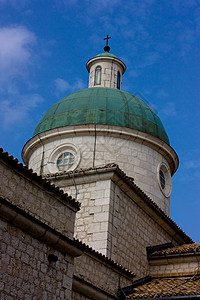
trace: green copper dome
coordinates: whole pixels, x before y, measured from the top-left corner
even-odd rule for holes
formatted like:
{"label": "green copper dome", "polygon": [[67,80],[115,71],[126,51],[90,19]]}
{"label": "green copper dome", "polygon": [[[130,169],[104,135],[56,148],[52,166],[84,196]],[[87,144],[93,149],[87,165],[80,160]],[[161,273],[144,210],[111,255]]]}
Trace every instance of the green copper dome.
{"label": "green copper dome", "polygon": [[78,91],[67,96],[59,101],[48,110],[40,121],[34,132],[34,136],[38,134],[55,128],[73,125],[93,124],[112,125],[130,128],[149,134],[169,144],[169,140],[164,128],[159,118],[147,104],[137,97],[127,92],[116,89],[97,87],[89,88]]}
{"label": "green copper dome", "polygon": [[118,57],[113,54],[108,52],[103,52],[105,53],[101,53],[95,56],[96,57],[110,57],[120,59]]}

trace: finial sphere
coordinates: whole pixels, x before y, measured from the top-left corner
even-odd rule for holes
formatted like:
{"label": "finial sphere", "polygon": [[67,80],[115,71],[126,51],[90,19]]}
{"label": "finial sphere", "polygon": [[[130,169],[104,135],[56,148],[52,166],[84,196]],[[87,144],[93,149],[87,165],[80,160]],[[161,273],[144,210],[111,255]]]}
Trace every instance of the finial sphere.
{"label": "finial sphere", "polygon": [[109,52],[110,50],[110,48],[107,44],[104,48],[105,53],[106,52]]}

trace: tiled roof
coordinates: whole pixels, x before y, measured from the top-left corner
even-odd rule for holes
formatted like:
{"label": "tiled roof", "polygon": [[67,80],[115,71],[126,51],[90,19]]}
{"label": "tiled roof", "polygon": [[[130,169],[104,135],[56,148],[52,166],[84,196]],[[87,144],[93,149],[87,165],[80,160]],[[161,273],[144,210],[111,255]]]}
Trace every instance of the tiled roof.
{"label": "tiled roof", "polygon": [[123,273],[129,277],[134,278],[136,275],[131,271],[120,264],[119,264],[114,261],[96,250],[77,239],[74,239],[74,240],[81,248],[83,250],[86,252],[91,254],[97,257],[101,260],[102,260],[114,268],[119,270],[119,271]]}
{"label": "tiled roof", "polygon": [[150,256],[150,258],[154,257],[167,256],[181,254],[198,253],[196,252],[200,253],[200,243],[194,243],[190,244],[186,244],[179,246],[158,251],[153,252]]}
{"label": "tiled roof", "polygon": [[60,177],[58,176],[68,175],[69,177],[73,175],[73,174],[77,176],[81,176],[91,171],[96,171],[108,169],[110,170],[112,168],[117,168],[118,166],[117,164],[113,163],[108,163],[108,164],[95,167],[85,168],[77,169],[74,171],[63,171],[57,172],[53,174],[49,174],[43,175],[43,178]]}
{"label": "tiled roof", "polygon": [[36,181],[37,183],[41,184],[42,188],[46,188],[47,190],[52,192],[57,196],[58,196],[63,200],[67,202],[73,206],[77,209],[81,208],[80,207],[80,203],[74,199],[66,193],[63,192],[63,190],[53,184],[52,184],[47,180],[43,178],[32,170],[33,169],[29,169],[26,165],[24,165],[17,160],[19,159],[14,158],[6,152],[5,153],[1,147],[0,150],[0,158],[1,158],[5,161],[11,165],[16,168],[31,179],[32,181]]}
{"label": "tiled roof", "polygon": [[66,171],[53,174],[49,174],[45,175],[45,178],[50,179],[55,178],[61,176],[68,176],[66,177],[78,176],[89,175],[96,171],[98,173],[114,171],[122,177],[129,186],[144,200],[146,204],[150,207],[163,219],[177,232],[178,232],[180,236],[182,236],[186,244],[187,243],[192,243],[193,241],[167,214],[150,198],[147,194],[134,183],[134,179],[127,176],[119,167],[116,163],[110,163],[105,165],[92,168],[78,169],[74,172],[71,171],[69,172]]}
{"label": "tiled roof", "polygon": [[[129,293],[129,295],[126,295],[126,299],[130,299],[153,298],[171,297],[178,296],[183,296],[200,295],[200,276],[198,275],[192,275],[194,276],[182,277],[178,277],[158,278],[154,278],[150,279],[150,281],[140,285],[133,287],[132,292]],[[134,286],[134,281],[133,284]]]}

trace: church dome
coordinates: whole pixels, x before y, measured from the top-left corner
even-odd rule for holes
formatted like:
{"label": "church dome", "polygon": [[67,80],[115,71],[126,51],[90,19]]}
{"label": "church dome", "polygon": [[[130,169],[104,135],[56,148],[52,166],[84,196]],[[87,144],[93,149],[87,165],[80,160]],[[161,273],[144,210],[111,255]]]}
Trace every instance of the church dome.
{"label": "church dome", "polygon": [[101,53],[95,56],[96,57],[110,57],[120,59],[115,55],[114,54],[107,52],[103,52],[105,53]]}
{"label": "church dome", "polygon": [[143,101],[139,98],[127,92],[112,88],[93,87],[81,90],[71,94],[65,97],[59,101],[48,110],[40,121],[35,130],[34,136],[43,132],[60,127],[78,125],[92,124],[111,125],[129,128],[149,134],[169,144],[169,140],[164,128],[159,118],[151,108]]}

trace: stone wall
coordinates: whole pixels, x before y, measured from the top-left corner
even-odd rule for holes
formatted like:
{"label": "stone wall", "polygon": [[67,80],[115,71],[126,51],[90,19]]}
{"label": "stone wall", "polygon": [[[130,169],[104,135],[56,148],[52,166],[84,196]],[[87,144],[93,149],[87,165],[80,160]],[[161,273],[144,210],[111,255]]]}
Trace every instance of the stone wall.
{"label": "stone wall", "polygon": [[[114,265],[109,265],[109,263],[104,262],[104,258],[100,259],[96,256],[90,253],[85,252],[82,256],[75,258],[74,265],[74,275],[77,276],[84,281],[88,283],[93,285],[104,292],[116,297],[118,289],[132,284],[133,276],[124,275],[122,271],[118,270]],[[80,290],[81,292],[81,287]]]}
{"label": "stone wall", "polygon": [[73,291],[72,292],[72,299],[75,300],[91,300],[91,298],[86,297],[88,296],[81,295],[80,293]]}
{"label": "stone wall", "polygon": [[177,243],[170,235],[135,202],[133,197],[132,199],[125,193],[112,181],[111,188],[111,196],[109,220],[108,248],[111,250],[111,258],[135,272],[138,278],[148,275],[148,262],[147,258],[146,247],[171,242],[176,245]]}
{"label": "stone wall", "polygon": [[[176,156],[170,147],[152,136],[146,136],[139,138],[140,133],[130,129],[117,127],[113,129],[113,127],[98,125],[96,131],[96,139],[93,125],[82,126],[71,126],[67,128],[60,128],[41,134],[44,141],[40,142],[41,138],[35,137],[25,146],[30,152],[24,155],[29,165],[35,172],[45,174],[53,174],[59,172],[57,165],[57,160],[58,156],[53,153],[61,153],[74,149],[75,157],[78,158],[74,167],[79,169],[99,166],[114,162],[125,172],[127,176],[134,178],[136,184],[146,193],[169,215],[171,183],[171,175],[169,170],[165,174],[166,185],[165,189],[161,189],[159,181],[159,168],[160,164],[164,164],[167,169],[174,169],[173,164]],[[142,138],[150,140],[155,144],[142,140]],[[31,143],[35,144],[33,148]],[[167,193],[164,192],[167,188]],[[172,155],[173,159],[169,157]],[[167,148],[164,150],[165,145]]]}
{"label": "stone wall", "polygon": [[11,203],[26,211],[31,215],[37,218],[41,221],[69,237],[69,238],[73,238],[74,231],[75,213],[76,209],[66,201],[60,198],[54,193],[49,191],[44,187],[33,180],[28,176],[26,176],[15,168],[12,168],[4,162],[0,161],[0,180],[1,184],[0,189],[0,196],[6,199]]}
{"label": "stone wall", "polygon": [[167,257],[163,259],[158,259],[150,261],[150,276],[158,277],[173,276],[180,276],[200,274],[199,264],[200,258],[194,255],[189,255],[187,254],[186,256],[182,255],[181,257],[176,256],[173,258]]}
{"label": "stone wall", "polygon": [[[146,251],[146,247],[172,242],[176,246],[179,242],[177,234],[166,230],[164,220],[161,221],[162,225],[159,226],[158,215],[151,216],[150,212],[145,210],[143,200],[136,195],[133,190],[115,173],[101,170],[95,173],[95,171],[78,176],[73,179],[66,176],[60,178],[54,179],[55,184],[59,185],[70,193],[74,198],[77,188],[77,198],[81,205],[80,211],[76,213],[75,230],[75,234],[77,238],[113,260],[136,273],[139,278],[148,275],[148,263]],[[173,239],[173,234],[177,237]],[[76,181],[76,190],[74,183]],[[137,204],[143,203],[142,206]]]}
{"label": "stone wall", "polygon": [[[78,200],[81,204],[81,209],[76,213],[75,230],[75,237],[79,239],[83,242],[105,255],[108,255],[108,241],[107,243],[108,235],[108,227],[110,199],[110,186],[111,182],[108,180],[101,180],[83,184],[77,184]],[[69,194],[75,196],[74,186],[62,186],[62,182],[60,182],[61,186],[64,190],[67,190]]]}
{"label": "stone wall", "polygon": [[122,73],[123,71],[121,66],[117,61],[113,59],[108,61],[103,61],[99,59],[96,63],[95,61],[91,67],[89,77],[89,82],[88,87],[90,88],[95,86],[95,75],[95,70],[97,66],[101,66],[101,84],[96,86],[99,87],[117,88],[117,72],[119,71],[121,76],[120,77],[120,88],[121,86],[121,81]]}
{"label": "stone wall", "polygon": [[[0,274],[1,288],[1,300],[11,300],[15,299],[36,300],[40,299],[45,300],[54,299],[58,300],[63,299],[71,299],[71,293],[73,273],[73,261],[71,256],[65,255],[42,242],[34,238],[30,235],[11,225],[5,221],[0,219],[1,254],[1,270]],[[57,256],[58,260],[56,263],[48,261],[48,254],[53,254]]]}

